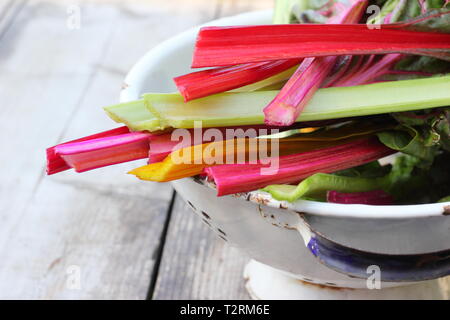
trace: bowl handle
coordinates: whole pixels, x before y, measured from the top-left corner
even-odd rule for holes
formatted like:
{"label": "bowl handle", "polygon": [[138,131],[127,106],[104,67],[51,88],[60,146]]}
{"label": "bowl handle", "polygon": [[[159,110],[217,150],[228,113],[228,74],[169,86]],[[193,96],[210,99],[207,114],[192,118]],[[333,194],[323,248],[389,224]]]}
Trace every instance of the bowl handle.
{"label": "bowl handle", "polygon": [[305,242],[306,246],[313,255],[324,265],[336,271],[358,278],[363,278],[367,279],[373,274],[374,270],[379,270],[379,280],[389,282],[411,282],[429,280],[438,278],[450,275],[450,249],[437,252],[422,254],[398,255],[380,254],[368,252],[348,247],[327,239],[319,233],[311,228],[302,215],[300,215],[300,221],[297,227]]}

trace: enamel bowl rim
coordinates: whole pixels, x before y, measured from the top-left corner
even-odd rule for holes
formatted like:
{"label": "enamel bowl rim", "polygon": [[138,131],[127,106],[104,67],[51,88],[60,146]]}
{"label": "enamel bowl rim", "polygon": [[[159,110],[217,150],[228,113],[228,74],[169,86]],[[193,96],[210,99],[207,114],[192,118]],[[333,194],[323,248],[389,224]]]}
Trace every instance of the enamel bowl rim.
{"label": "enamel bowl rim", "polygon": [[[347,218],[396,219],[421,218],[450,215],[450,202],[413,205],[400,205],[380,206],[352,204],[339,204],[302,200],[291,203],[284,201],[278,201],[272,198],[268,193],[260,191],[254,191],[246,194],[233,195],[243,200],[265,205],[276,208],[322,216]],[[248,21],[269,21],[273,10],[263,10],[259,11],[253,11],[211,21],[205,24],[191,28],[177,35],[166,40],[157,46],[151,49],[142,57],[138,61],[131,69],[126,76],[125,81],[120,97],[120,102],[125,102],[138,99],[141,93],[139,89],[145,81],[146,77],[151,70],[158,67],[157,60],[161,57],[174,51],[182,43],[186,43],[190,39],[194,39],[200,27],[208,25],[242,25],[248,23]]]}

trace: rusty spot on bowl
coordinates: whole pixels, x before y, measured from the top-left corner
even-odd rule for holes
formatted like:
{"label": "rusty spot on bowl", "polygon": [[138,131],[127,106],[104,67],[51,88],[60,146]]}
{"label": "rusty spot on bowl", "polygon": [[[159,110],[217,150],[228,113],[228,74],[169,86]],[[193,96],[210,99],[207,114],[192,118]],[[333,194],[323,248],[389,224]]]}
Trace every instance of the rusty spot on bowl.
{"label": "rusty spot on bowl", "polygon": [[448,206],[444,206],[443,215],[446,215],[444,216],[450,215],[450,205],[446,205]]}
{"label": "rusty spot on bowl", "polygon": [[122,90],[127,89],[129,86],[129,84],[125,83],[123,83],[121,87]]}
{"label": "rusty spot on bowl", "polygon": [[249,198],[250,201],[253,201],[259,204],[266,205],[268,205],[270,203],[270,199],[267,198],[260,194],[251,194]]}
{"label": "rusty spot on bowl", "polygon": [[326,289],[338,291],[343,290],[354,290],[351,288],[346,288],[338,287],[334,284],[329,283],[328,285],[324,284],[320,284],[314,283],[309,282],[298,279],[297,281],[306,286],[310,286],[317,287],[322,289]]}
{"label": "rusty spot on bowl", "polygon": [[298,229],[294,226],[290,226],[288,223],[284,223],[283,228],[290,230],[296,230]]}
{"label": "rusty spot on bowl", "polygon": [[279,208],[282,209],[287,209],[287,207],[284,203],[280,202],[279,204]]}

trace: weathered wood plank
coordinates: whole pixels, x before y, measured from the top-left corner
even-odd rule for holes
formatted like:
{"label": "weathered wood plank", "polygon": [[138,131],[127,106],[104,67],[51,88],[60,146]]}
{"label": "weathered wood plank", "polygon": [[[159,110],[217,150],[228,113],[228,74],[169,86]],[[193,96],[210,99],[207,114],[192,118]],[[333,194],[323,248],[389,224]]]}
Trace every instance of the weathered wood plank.
{"label": "weathered wood plank", "polygon": [[4,20],[5,15],[6,17],[7,12],[10,8],[13,3],[12,0],[0,0],[0,21]]}
{"label": "weathered wood plank", "polygon": [[24,6],[27,0],[0,0],[0,40],[4,34],[9,27],[12,23],[17,15],[21,10]]}
{"label": "weathered wood plank", "polygon": [[2,20],[2,19],[5,14],[7,10],[11,5],[13,1],[11,0],[1,0],[0,3],[0,20]]}
{"label": "weathered wood plank", "polygon": [[0,220],[0,298],[67,299],[144,299],[146,295],[158,245],[172,192],[170,186],[140,182],[124,173],[137,164],[126,164],[77,175],[72,172],[65,172],[52,177],[44,177],[44,148],[61,141],[71,139],[115,126],[102,112],[101,106],[117,102],[121,83],[126,72],[142,54],[166,38],[189,27],[211,19],[214,9],[207,6],[208,0],[197,0],[200,11],[183,1],[105,2],[79,1],[81,29],[67,29],[68,9],[73,1],[30,1],[18,13],[4,34],[0,46],[0,95],[2,99],[0,137],[2,148],[0,155]]}
{"label": "weathered wood plank", "polygon": [[248,258],[237,249],[230,246],[223,240],[217,237],[196,215],[184,202],[178,195],[174,207],[160,267],[158,279],[152,299],[250,299],[244,288],[243,273],[243,268]]}
{"label": "weathered wood plank", "polygon": [[[236,248],[232,248],[219,238],[205,225],[201,221],[183,201],[180,197],[176,197],[162,258],[155,290],[150,298],[157,299],[250,299],[244,288],[243,269],[248,258]],[[226,16],[248,11],[271,8],[273,4],[272,0],[255,1],[249,0],[219,0],[215,14],[215,18]]]}

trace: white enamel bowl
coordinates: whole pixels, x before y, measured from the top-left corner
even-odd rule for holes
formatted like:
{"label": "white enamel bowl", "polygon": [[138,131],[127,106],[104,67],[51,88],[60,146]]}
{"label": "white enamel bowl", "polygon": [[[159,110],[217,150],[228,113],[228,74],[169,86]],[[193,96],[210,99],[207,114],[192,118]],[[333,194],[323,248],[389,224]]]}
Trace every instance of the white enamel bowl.
{"label": "white enamel bowl", "polygon": [[[199,216],[223,239],[247,252],[253,258],[305,281],[341,287],[365,287],[366,270],[369,264],[379,265],[385,286],[436,278],[450,274],[449,256],[450,242],[450,202],[423,205],[389,206],[345,205],[305,201],[291,203],[274,201],[269,195],[262,192],[253,192],[248,195],[216,197],[215,190],[193,179],[185,179],[173,182],[173,186]],[[121,95],[122,102],[138,99],[144,92],[176,92],[172,77],[189,72],[198,27],[182,33],[164,42],[150,51],[132,68],[127,77]],[[214,21],[207,25],[237,25],[270,23],[271,11],[262,11],[243,14]]]}

